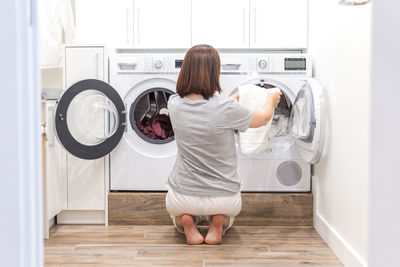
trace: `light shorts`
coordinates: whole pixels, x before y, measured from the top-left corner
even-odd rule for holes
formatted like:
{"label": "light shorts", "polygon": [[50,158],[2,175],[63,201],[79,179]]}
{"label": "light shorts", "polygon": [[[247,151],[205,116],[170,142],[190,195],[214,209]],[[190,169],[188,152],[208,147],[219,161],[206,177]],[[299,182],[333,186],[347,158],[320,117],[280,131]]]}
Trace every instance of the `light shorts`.
{"label": "light shorts", "polygon": [[[233,196],[223,197],[198,197],[181,194],[173,190],[167,182],[165,183],[168,188],[168,192],[166,196],[166,207],[168,212],[169,212],[174,225],[180,233],[184,233],[182,229],[177,226],[175,222],[175,218],[184,214],[189,214],[195,217],[196,226],[201,220],[206,220],[210,223],[210,216],[213,215],[222,214],[229,217],[229,226],[223,229],[223,235],[233,225],[234,217],[240,213],[242,203],[241,192],[239,192]],[[241,187],[243,189],[243,183]]]}
{"label": "light shorts", "polygon": [[180,216],[184,214],[189,214],[195,216],[207,216],[219,214],[222,214],[229,217],[238,215],[241,209],[242,202],[241,193],[240,191],[234,195],[225,197],[201,197],[185,195],[177,192],[172,189],[167,182],[168,192],[166,196],[166,207],[171,216]]}

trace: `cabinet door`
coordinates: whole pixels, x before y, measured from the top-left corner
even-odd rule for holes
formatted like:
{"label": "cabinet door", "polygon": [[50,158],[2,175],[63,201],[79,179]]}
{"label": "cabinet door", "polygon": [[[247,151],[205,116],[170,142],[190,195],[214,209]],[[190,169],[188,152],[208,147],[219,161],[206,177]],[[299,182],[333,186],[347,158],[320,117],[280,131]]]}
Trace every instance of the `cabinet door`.
{"label": "cabinet door", "polygon": [[134,0],[134,48],[188,48],[191,44],[191,1],[187,0]]}
{"label": "cabinet door", "polygon": [[[105,158],[93,160],[84,160],[69,154],[67,156],[67,177],[66,181],[67,193],[67,205],[66,209],[71,210],[104,210],[105,206]],[[104,47],[66,47],[65,68],[65,88],[69,88],[72,84],[85,79],[96,79],[106,81],[106,70],[104,62]]]}
{"label": "cabinet door", "polygon": [[95,160],[84,160],[76,157],[68,153],[67,160],[67,170],[68,176],[67,180],[68,196],[67,204],[68,210],[105,210],[105,159],[103,158]]}
{"label": "cabinet door", "polygon": [[104,47],[66,47],[65,64],[65,89],[66,89],[78,81],[90,78],[101,80],[103,80],[107,77],[105,68],[104,59]]}
{"label": "cabinet door", "polygon": [[45,154],[46,172],[47,215],[47,219],[50,219],[62,211],[63,207],[64,194],[63,193],[63,180],[66,179],[66,153],[55,136],[54,119],[54,115],[55,101],[48,100],[45,105],[46,125],[46,136],[47,138]]}
{"label": "cabinet door", "polygon": [[76,36],[76,40],[78,44],[105,44],[110,50],[113,48],[118,48],[133,47],[133,0],[120,0],[116,1],[106,0],[75,0],[76,24],[77,35]]}
{"label": "cabinet door", "polygon": [[307,48],[308,18],[308,0],[250,0],[250,48],[290,49]]}
{"label": "cabinet door", "polygon": [[209,44],[218,48],[249,48],[249,0],[220,0],[216,1],[212,0],[192,0],[192,45],[201,44]]}

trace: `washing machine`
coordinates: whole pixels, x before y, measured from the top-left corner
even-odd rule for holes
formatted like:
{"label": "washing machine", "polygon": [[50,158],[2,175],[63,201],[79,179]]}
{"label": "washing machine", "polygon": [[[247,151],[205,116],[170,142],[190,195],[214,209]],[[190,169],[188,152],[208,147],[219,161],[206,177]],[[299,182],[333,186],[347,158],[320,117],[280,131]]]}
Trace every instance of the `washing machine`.
{"label": "washing machine", "polygon": [[278,119],[287,119],[286,128],[276,136],[270,139],[268,146],[264,153],[256,155],[241,154],[239,146],[240,138],[236,135],[238,156],[238,171],[240,179],[244,182],[244,192],[309,192],[311,188],[311,166],[319,161],[324,147],[325,125],[323,89],[318,80],[312,78],[312,61],[310,55],[299,53],[289,54],[265,53],[220,53],[221,61],[221,76],[220,80],[223,91],[222,95],[228,96],[238,91],[238,86],[251,83],[263,87],[267,90],[273,87],[279,88],[283,93],[279,105],[275,110],[273,124]]}
{"label": "washing machine", "polygon": [[77,157],[88,160],[100,158],[110,153],[109,171],[110,175],[110,191],[157,191],[166,190],[165,183],[173,167],[177,151],[172,129],[168,125],[169,121],[167,107],[167,102],[170,96],[175,93],[178,74],[184,58],[184,53],[160,53],[130,52],[112,54],[109,58],[109,83],[93,79],[79,81],[66,90],[60,99],[56,109],[56,117],[55,121],[57,135],[64,148]]}

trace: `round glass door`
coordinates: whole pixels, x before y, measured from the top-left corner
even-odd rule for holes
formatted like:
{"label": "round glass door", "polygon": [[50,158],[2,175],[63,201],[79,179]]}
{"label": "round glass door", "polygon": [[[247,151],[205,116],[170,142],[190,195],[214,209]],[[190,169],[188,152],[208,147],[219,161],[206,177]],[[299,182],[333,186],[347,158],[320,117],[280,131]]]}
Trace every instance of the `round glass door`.
{"label": "round glass door", "polygon": [[322,154],[324,148],[325,130],[324,99],[323,88],[319,81],[313,78],[309,78],[304,84],[297,97],[292,109],[291,118],[291,134],[296,137],[296,142],[297,144],[303,159],[310,164],[314,164],[318,162]]}
{"label": "round glass door", "polygon": [[114,104],[102,92],[91,89],[82,92],[75,96],[71,102],[67,111],[67,125],[74,139],[83,145],[92,146],[97,145],[102,142],[103,142],[117,131],[119,122],[118,112]]}
{"label": "round glass door", "polygon": [[118,144],[124,132],[126,115],[124,105],[117,91],[108,84],[102,81],[89,79],[81,81],[76,83],[66,90],[60,99],[56,111],[55,123],[57,136],[64,148],[72,154],[80,158],[87,159],[96,159],[104,156],[111,152]]}

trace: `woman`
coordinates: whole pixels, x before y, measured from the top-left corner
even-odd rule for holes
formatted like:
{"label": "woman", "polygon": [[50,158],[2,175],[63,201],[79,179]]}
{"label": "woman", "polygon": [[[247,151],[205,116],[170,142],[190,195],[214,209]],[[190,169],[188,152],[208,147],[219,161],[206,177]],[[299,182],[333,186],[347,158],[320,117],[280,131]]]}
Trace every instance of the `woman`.
{"label": "woman", "polygon": [[[252,111],[237,102],[238,95],[228,98],[220,96],[221,88],[219,83],[220,69],[220,60],[217,50],[208,45],[198,45],[193,47],[186,53],[177,82],[177,95],[171,96],[168,102],[168,109],[178,149],[177,159],[168,180],[169,189],[166,198],[166,206],[178,231],[185,233],[188,244],[200,244],[204,241],[208,244],[222,244],[222,235],[233,223],[233,218],[241,211],[241,185],[237,172],[237,158],[234,135],[234,130],[245,131],[250,127],[254,128],[266,125],[273,115],[273,109],[278,105],[281,93],[270,94],[262,110]],[[196,227],[200,216],[208,216],[210,226],[205,240]]]}

